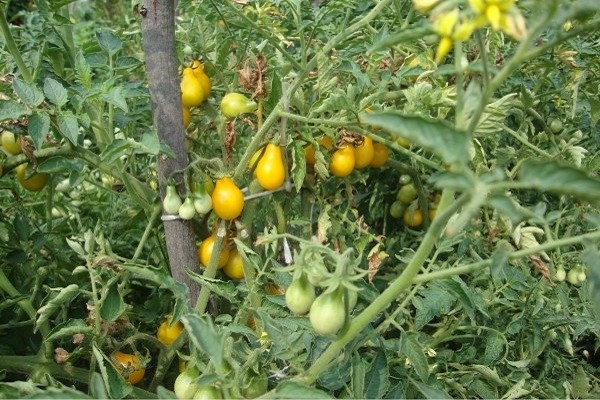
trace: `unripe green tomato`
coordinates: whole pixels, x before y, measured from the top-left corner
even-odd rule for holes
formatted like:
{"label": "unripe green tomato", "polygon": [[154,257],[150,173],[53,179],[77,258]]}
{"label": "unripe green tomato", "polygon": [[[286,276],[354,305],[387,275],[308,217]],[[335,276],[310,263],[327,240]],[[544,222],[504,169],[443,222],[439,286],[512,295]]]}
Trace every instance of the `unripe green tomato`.
{"label": "unripe green tomato", "polygon": [[183,51],[184,55],[189,56],[191,56],[193,52],[193,50],[191,46],[189,45],[185,45],[183,49]]}
{"label": "unripe green tomato", "polygon": [[570,284],[574,285],[578,285],[580,283],[579,280],[579,273],[580,271],[575,268],[573,268],[569,270],[567,274],[567,280]]}
{"label": "unripe green tomato", "polygon": [[315,299],[315,290],[306,277],[304,275],[294,280],[286,290],[285,296],[287,308],[295,314],[302,315],[307,313],[310,309]]}
{"label": "unripe green tomato", "polygon": [[334,292],[322,294],[315,299],[310,309],[309,318],[312,326],[317,334],[324,336],[336,334],[343,326],[345,322],[346,313],[342,293],[338,290],[334,291]]}
{"label": "unripe green tomato", "polygon": [[191,399],[199,388],[195,381],[197,377],[197,373],[191,372],[188,368],[178,375],[174,383],[174,390],[175,394],[178,399]]}
{"label": "unripe green tomato", "polygon": [[240,93],[233,92],[225,95],[222,100],[220,104],[220,109],[222,114],[227,117],[232,118],[237,116],[241,114],[253,112],[257,108],[257,104],[253,101],[249,99],[244,95]]}
{"label": "unripe green tomato", "polygon": [[565,280],[566,276],[566,272],[562,266],[561,266],[556,269],[555,277],[556,281],[561,282]]}
{"label": "unripe green tomato", "polygon": [[577,279],[579,283],[583,283],[586,279],[586,273],[583,271],[579,271],[577,275]]}
{"label": "unripe green tomato", "polygon": [[396,199],[407,205],[417,198],[418,194],[414,184],[410,183],[404,185],[398,190],[397,194]]}
{"label": "unripe green tomato", "polygon": [[182,204],[182,201],[174,185],[167,186],[167,187],[165,196],[163,200],[163,208],[166,213],[173,215],[178,214],[180,208]]}
{"label": "unripe green tomato", "polygon": [[358,292],[354,290],[348,290],[347,288],[345,295],[348,299],[349,311],[352,311],[355,307],[357,303],[358,299]]}
{"label": "unripe green tomato", "polygon": [[396,200],[391,204],[389,212],[392,217],[398,219],[402,218],[407,207],[408,206],[399,200]]}
{"label": "unripe green tomato", "polygon": [[188,196],[183,203],[179,208],[178,213],[180,218],[186,220],[190,220],[194,218],[196,212],[195,208],[194,201],[192,197]]}
{"label": "unripe green tomato", "polygon": [[195,393],[192,399],[197,400],[205,400],[222,399],[222,395],[219,389],[213,386],[200,386]]}
{"label": "unripe green tomato", "polygon": [[199,196],[197,194],[194,200],[194,207],[196,211],[199,215],[204,215],[206,214],[212,210],[212,200],[211,196],[206,193],[203,193],[203,194]]}
{"label": "unripe green tomato", "polygon": [[552,132],[552,133],[557,134],[561,133],[563,129],[563,123],[557,118],[555,118],[550,122],[549,127]]}

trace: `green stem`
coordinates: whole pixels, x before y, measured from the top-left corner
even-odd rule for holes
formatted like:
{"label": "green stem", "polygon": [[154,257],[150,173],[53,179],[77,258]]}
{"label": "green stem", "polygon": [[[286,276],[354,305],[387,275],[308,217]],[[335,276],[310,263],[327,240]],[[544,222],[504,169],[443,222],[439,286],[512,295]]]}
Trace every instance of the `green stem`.
{"label": "green stem", "polygon": [[0,8],[0,29],[4,37],[4,40],[7,48],[14,60],[24,80],[28,83],[33,82],[33,76],[25,64],[20,52],[17,47],[6,19],[5,8]]}
{"label": "green stem", "polygon": [[161,214],[162,210],[161,205],[156,205],[153,209],[151,216],[148,222],[142,237],[131,260],[132,263],[135,263],[140,256],[148,239],[156,225],[157,222]]}
{"label": "green stem", "polygon": [[377,315],[395,301],[401,293],[411,285],[414,278],[434,246],[446,223],[456,210],[466,202],[468,197],[463,195],[447,207],[446,206],[453,196],[452,191],[444,190],[439,206],[444,211],[432,223],[415,254],[400,276],[393,281],[384,292],[371,302],[369,306],[353,319],[344,331],[330,345],[304,374],[298,376],[297,380],[310,384],[314,383],[321,374],[351,340],[355,338]]}
{"label": "green stem", "polygon": [[524,138],[517,132],[511,129],[504,125],[503,130],[507,132],[520,143],[529,148],[538,154],[548,159],[552,159],[553,157],[552,155],[534,145]]}

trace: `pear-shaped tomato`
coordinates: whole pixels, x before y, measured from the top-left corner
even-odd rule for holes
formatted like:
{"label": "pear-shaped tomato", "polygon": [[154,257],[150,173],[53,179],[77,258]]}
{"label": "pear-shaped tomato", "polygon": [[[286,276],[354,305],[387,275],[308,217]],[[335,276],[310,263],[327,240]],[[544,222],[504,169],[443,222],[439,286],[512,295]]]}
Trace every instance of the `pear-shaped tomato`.
{"label": "pear-shaped tomato", "polygon": [[376,167],[374,168],[382,167],[386,163],[389,156],[389,151],[386,145],[382,143],[376,142],[373,144],[374,150],[374,156],[370,164],[370,167]]}
{"label": "pear-shaped tomato", "polygon": [[313,328],[317,334],[325,336],[326,335],[332,335],[338,332],[344,325],[346,314],[343,296],[343,291],[337,290],[333,292],[321,294],[313,303],[310,309],[309,319]]}
{"label": "pear-shaped tomato", "polygon": [[287,307],[294,313],[300,315],[306,314],[310,309],[315,299],[315,288],[310,283],[304,274],[293,281],[287,289],[285,293],[286,303]]}
{"label": "pear-shaped tomato", "polygon": [[249,99],[245,95],[236,92],[232,92],[225,95],[222,100],[220,104],[220,109],[223,115],[227,117],[232,118],[244,113],[248,113],[253,112],[257,107],[257,103]]}
{"label": "pear-shaped tomato", "polygon": [[232,279],[240,279],[244,278],[243,260],[237,249],[233,249],[230,254],[228,260],[223,269],[224,274]]}
{"label": "pear-shaped tomato", "polygon": [[184,106],[182,108],[182,112],[183,122],[184,128],[186,128],[190,125],[191,121],[191,113],[189,108]]}
{"label": "pear-shaped tomato", "polygon": [[270,142],[266,147],[264,154],[259,160],[255,171],[257,180],[264,189],[273,190],[282,186],[285,180],[285,167],[283,161],[281,147]]}
{"label": "pear-shaped tomato", "polygon": [[193,71],[195,76],[200,83],[203,89],[204,93],[204,97],[203,102],[207,99],[211,91],[212,86],[211,82],[209,78],[206,74],[200,61],[198,60],[194,60],[191,67]]}
{"label": "pear-shaped tomato", "polygon": [[212,206],[214,211],[217,216],[225,220],[231,220],[240,216],[244,206],[244,195],[231,178],[225,177],[218,180],[217,181],[211,197],[212,197]]}
{"label": "pear-shaped tomato", "polygon": [[28,163],[24,163],[17,166],[16,169],[17,178],[22,187],[29,191],[37,192],[42,190],[46,186],[50,176],[46,173],[34,173],[28,176],[27,171],[27,167]]}
{"label": "pear-shaped tomato", "polygon": [[[203,240],[199,246],[197,252],[199,260],[204,267],[208,266],[209,263],[212,256],[214,245],[216,239],[216,235],[212,233],[212,235]],[[230,255],[230,251],[227,247],[227,240],[224,240],[222,244],[217,264],[218,268],[220,269],[226,265],[229,259]]]}
{"label": "pear-shaped tomato", "polygon": [[206,98],[204,90],[200,82],[196,77],[192,69],[188,67],[184,69],[183,74],[180,85],[181,90],[182,94],[182,103],[184,107],[192,107],[199,106]]}
{"label": "pear-shaped tomato", "polygon": [[355,155],[353,147],[349,146],[345,146],[335,151],[332,156],[329,167],[330,171],[334,176],[341,177],[345,177],[351,174],[354,169],[355,165]]}
{"label": "pear-shaped tomato", "polygon": [[2,146],[6,151],[12,155],[16,155],[22,153],[22,148],[17,136],[12,132],[5,129],[2,133],[0,141]]}
{"label": "pear-shaped tomato", "polygon": [[374,149],[373,142],[371,138],[365,136],[363,142],[358,146],[354,147],[355,157],[355,164],[354,168],[359,169],[364,168],[370,165],[374,157]]}

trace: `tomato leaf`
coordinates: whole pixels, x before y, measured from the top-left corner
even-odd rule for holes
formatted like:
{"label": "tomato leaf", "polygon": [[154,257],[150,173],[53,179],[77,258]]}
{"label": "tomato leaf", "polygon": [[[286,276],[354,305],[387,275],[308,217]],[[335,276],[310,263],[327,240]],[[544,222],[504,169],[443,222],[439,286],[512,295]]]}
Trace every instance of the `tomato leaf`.
{"label": "tomato leaf", "polygon": [[100,314],[103,319],[111,322],[116,320],[125,310],[126,306],[124,302],[118,286],[119,276],[116,276],[109,281],[101,299]]}
{"label": "tomato leaf", "polygon": [[429,34],[433,33],[431,26],[427,25],[428,26],[419,27],[411,29],[402,29],[400,32],[389,35],[373,44],[373,46],[367,51],[371,53],[378,51],[387,49],[401,43],[412,42],[421,39]]}
{"label": "tomato leaf", "polygon": [[68,99],[67,91],[62,84],[54,79],[50,78],[46,78],[44,82],[44,86],[43,90],[46,97],[50,102],[60,107],[67,103]]}
{"label": "tomato leaf", "polygon": [[227,336],[222,332],[218,332],[212,320],[209,316],[204,316],[202,317],[195,314],[186,314],[181,319],[189,335],[190,339],[194,344],[196,346],[205,352],[213,361],[215,365],[221,365],[223,358],[223,351],[225,340]]}
{"label": "tomato leaf", "polygon": [[427,385],[424,383],[413,380],[415,379],[410,379],[411,383],[423,394],[425,399],[434,399],[439,400],[444,399],[451,399],[448,393],[437,388]]}
{"label": "tomato leaf", "polygon": [[423,382],[427,382],[429,375],[429,368],[426,356],[423,351],[423,346],[419,343],[415,337],[415,334],[403,334],[401,341],[401,348],[402,352],[407,358],[413,366],[419,378]]}
{"label": "tomato leaf", "polygon": [[300,191],[306,175],[306,171],[305,152],[304,147],[296,142],[293,148],[293,162],[291,170],[291,173],[293,177],[293,183],[296,191]]}
{"label": "tomato leaf", "polygon": [[71,111],[59,113],[57,117],[58,126],[59,130],[64,137],[70,141],[73,145],[77,145],[77,141],[79,134],[79,125],[76,117]]}
{"label": "tomato leaf", "polygon": [[20,103],[10,100],[0,100],[0,121],[10,120],[14,120],[19,118],[25,115],[29,115],[31,112],[27,107]]}
{"label": "tomato leaf", "polygon": [[97,32],[96,37],[101,47],[111,56],[117,53],[122,47],[122,40],[117,36],[113,33],[107,30],[103,31]]}
{"label": "tomato leaf", "polygon": [[260,397],[266,399],[330,399],[332,398],[328,393],[310,386],[307,386],[297,382],[287,380],[282,382],[274,389],[276,390],[267,393]]}
{"label": "tomato leaf", "polygon": [[38,112],[30,116],[28,120],[28,133],[32,140],[34,145],[37,150],[41,149],[43,141],[48,134],[50,130],[50,118],[47,112],[43,111],[38,111]]}
{"label": "tomato leaf", "polygon": [[594,201],[600,200],[600,180],[594,178],[589,176],[583,171],[567,165],[563,165],[555,161],[543,160],[545,161],[531,160],[526,160],[519,169],[518,176],[520,181],[536,189],[562,194],[571,195],[585,200]]}
{"label": "tomato leaf", "polygon": [[60,291],[43,306],[37,310],[38,317],[35,324],[35,331],[37,331],[38,326],[45,322],[56,312],[64,305],[70,302],[73,298],[79,294],[79,286],[75,284],[72,284],[68,286],[60,289]]}
{"label": "tomato leaf", "polygon": [[28,105],[35,107],[41,104],[44,100],[44,96],[42,92],[38,87],[33,84],[27,83],[17,78],[13,79],[13,88],[21,100]]}
{"label": "tomato leaf", "polygon": [[506,342],[503,336],[496,332],[490,331],[486,336],[486,343],[483,360],[484,364],[489,365],[497,361],[502,355],[504,351]]}
{"label": "tomato leaf", "polygon": [[382,398],[389,388],[389,374],[388,361],[384,351],[381,350],[377,352],[374,360],[371,365],[371,368],[365,376],[366,386],[364,396],[360,397],[371,399]]}
{"label": "tomato leaf", "polygon": [[53,328],[49,334],[45,339],[48,340],[55,340],[59,338],[66,337],[72,337],[74,334],[90,332],[92,328],[86,324],[84,320],[80,319],[70,319],[59,324]]}
{"label": "tomato leaf", "polygon": [[469,154],[470,136],[463,132],[455,130],[450,124],[440,120],[435,120],[419,116],[409,116],[397,111],[385,111],[374,113],[361,113],[360,118],[361,122],[366,124],[384,129],[391,133],[401,136],[410,142],[438,155],[447,163],[459,162],[465,164],[469,159]]}

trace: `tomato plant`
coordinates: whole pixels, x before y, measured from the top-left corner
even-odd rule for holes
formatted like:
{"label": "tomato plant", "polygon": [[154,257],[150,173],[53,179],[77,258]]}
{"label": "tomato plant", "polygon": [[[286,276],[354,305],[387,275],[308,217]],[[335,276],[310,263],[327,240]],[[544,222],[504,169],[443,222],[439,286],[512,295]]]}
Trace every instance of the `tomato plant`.
{"label": "tomato plant", "polygon": [[145,369],[142,365],[139,355],[125,353],[118,351],[112,355],[112,359],[120,373],[121,373],[127,382],[134,384],[141,382],[144,377],[145,373]]}

